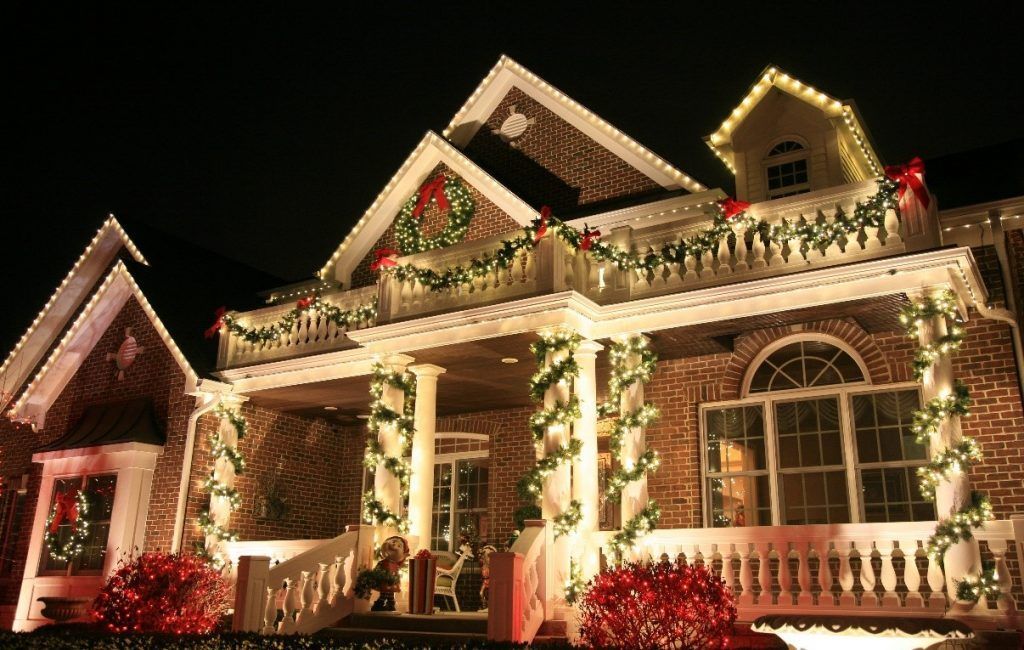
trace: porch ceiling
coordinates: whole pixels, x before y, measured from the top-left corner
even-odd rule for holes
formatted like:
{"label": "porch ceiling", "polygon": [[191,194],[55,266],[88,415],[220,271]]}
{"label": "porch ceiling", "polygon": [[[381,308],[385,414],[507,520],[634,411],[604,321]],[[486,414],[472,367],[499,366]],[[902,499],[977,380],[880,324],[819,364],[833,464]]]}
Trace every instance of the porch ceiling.
{"label": "porch ceiling", "polygon": [[[526,406],[531,404],[527,392],[528,379],[536,369],[528,346],[538,337],[532,333],[521,333],[502,337],[467,341],[456,344],[419,350],[414,353],[416,363],[431,363],[447,369],[439,378],[437,411],[439,416],[444,416]],[[730,352],[736,336],[747,331],[834,318],[851,318],[868,332],[890,331],[899,327],[898,313],[907,300],[905,294],[895,294],[855,301],[732,319],[657,331],[651,335],[653,347],[662,359],[679,358]],[[368,413],[368,377],[358,376],[313,383],[257,391],[250,395],[253,402],[264,407],[309,417],[323,417],[341,424],[359,424],[358,415]],[[598,381],[601,388],[606,385],[608,372],[606,354],[598,355]],[[516,358],[520,362],[512,364],[501,363],[503,358]],[[336,407],[335,411],[324,410],[327,406]]]}

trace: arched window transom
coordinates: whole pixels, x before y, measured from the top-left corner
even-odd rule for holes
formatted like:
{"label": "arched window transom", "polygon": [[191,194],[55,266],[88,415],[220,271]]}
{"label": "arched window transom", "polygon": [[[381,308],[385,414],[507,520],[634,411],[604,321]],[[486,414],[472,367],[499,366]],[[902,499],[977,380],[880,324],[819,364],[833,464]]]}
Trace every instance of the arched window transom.
{"label": "arched window transom", "polygon": [[864,374],[857,362],[845,351],[838,347],[822,341],[803,340],[782,346],[763,360],[752,376],[748,393],[752,393],[817,387],[865,381]]}

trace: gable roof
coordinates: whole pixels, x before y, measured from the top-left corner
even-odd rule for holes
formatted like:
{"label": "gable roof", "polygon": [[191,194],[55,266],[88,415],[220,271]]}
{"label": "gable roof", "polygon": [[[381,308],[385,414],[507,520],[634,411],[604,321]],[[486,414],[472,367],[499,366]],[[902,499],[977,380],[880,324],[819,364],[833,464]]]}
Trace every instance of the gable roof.
{"label": "gable roof", "polygon": [[458,147],[462,148],[466,146],[512,87],[516,87],[636,169],[666,189],[685,189],[694,193],[707,189],[704,185],[675,167],[507,56],[503,55],[452,119],[442,134]]}
{"label": "gable roof", "polygon": [[436,133],[427,132],[318,273],[321,280],[333,277],[343,283],[347,283],[354,269],[391,224],[403,205],[422,183],[438,163],[444,163],[518,223],[525,226],[538,216],[537,211],[499,182],[478,165]]}
{"label": "gable roof", "polygon": [[847,138],[854,149],[860,152],[863,160],[874,176],[882,173],[882,163],[875,151],[863,122],[852,100],[841,101],[802,82],[774,66],[768,66],[717,130],[705,138],[706,143],[720,160],[735,174],[734,160],[731,144],[732,134],[770,89],[776,88],[821,110],[827,117],[835,119],[841,126],[840,133]]}

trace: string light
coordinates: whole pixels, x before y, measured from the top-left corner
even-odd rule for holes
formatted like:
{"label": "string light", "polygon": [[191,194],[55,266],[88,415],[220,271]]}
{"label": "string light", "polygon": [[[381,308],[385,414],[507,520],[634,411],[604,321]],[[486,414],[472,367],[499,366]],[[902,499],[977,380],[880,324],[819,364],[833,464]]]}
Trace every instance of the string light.
{"label": "string light", "polygon": [[[81,555],[84,550],[84,544],[88,540],[90,533],[88,516],[89,512],[89,500],[85,490],[76,490],[73,505],[67,506],[63,500],[67,498],[68,494],[58,494],[45,524],[43,542],[53,560],[60,562],[67,562]],[[51,532],[55,519],[58,528],[66,520],[70,525],[70,536],[65,542],[59,542],[56,536],[56,531]]]}
{"label": "string light", "polygon": [[332,323],[343,331],[374,322],[377,316],[377,298],[375,297],[369,302],[350,309],[343,309],[326,301],[318,294],[301,301],[294,309],[284,315],[275,323],[258,327],[248,327],[239,322],[238,318],[231,314],[224,314],[220,321],[227,331],[250,343],[263,343],[280,340],[284,336],[290,334],[295,326],[302,318],[321,319]]}
{"label": "string light", "polygon": [[[247,432],[247,421],[237,409],[222,402],[213,410],[218,419],[219,423],[209,436],[213,466],[203,485],[210,496],[210,505],[200,511],[197,522],[206,540],[197,548],[198,554],[219,570],[226,566],[227,558],[221,543],[238,541],[238,533],[227,528],[231,514],[241,506],[241,494],[233,487],[234,477],[243,473],[245,469],[244,456],[237,450],[237,442],[244,438]],[[220,435],[221,428],[225,422],[234,429],[236,442],[231,444]],[[224,504],[226,508],[214,508],[215,499]]]}
{"label": "string light", "polygon": [[[438,234],[431,236],[423,235],[421,229],[421,216],[415,214],[417,208],[422,209],[421,205],[423,193],[429,186],[412,195],[402,208],[394,222],[396,239],[399,247],[403,254],[408,255],[453,245],[462,241],[468,231],[475,209],[475,202],[469,189],[456,177],[443,176],[443,192],[449,207],[447,224]],[[430,196],[429,203],[437,203],[436,196]]]}
{"label": "string light", "polygon": [[[408,496],[411,477],[411,467],[406,458],[410,453],[414,431],[415,395],[415,380],[412,373],[389,370],[382,363],[375,363],[373,367],[370,388],[371,401],[369,418],[367,422],[368,432],[363,462],[364,466],[375,471],[382,468],[398,478],[402,498]],[[369,490],[363,496],[362,514],[365,522],[395,528],[404,533],[409,530],[409,520],[400,514],[392,511]],[[398,437],[401,451],[399,456],[390,456],[386,454],[380,441],[381,428],[386,426],[393,427]],[[395,411],[383,401],[385,387],[397,388],[403,395],[402,412]]]}

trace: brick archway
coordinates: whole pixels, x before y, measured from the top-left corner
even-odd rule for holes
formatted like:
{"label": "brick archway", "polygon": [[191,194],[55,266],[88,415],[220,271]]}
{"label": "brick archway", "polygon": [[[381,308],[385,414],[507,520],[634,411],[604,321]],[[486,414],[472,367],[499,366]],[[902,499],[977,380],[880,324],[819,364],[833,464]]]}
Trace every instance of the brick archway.
{"label": "brick archway", "polygon": [[726,367],[722,388],[722,399],[739,399],[744,377],[751,363],[761,350],[784,337],[805,333],[821,334],[834,337],[850,346],[861,358],[868,371],[870,382],[875,385],[893,382],[892,374],[882,352],[869,334],[853,321],[838,319],[820,321],[769,328],[746,333],[737,338],[733,353]]}

